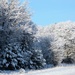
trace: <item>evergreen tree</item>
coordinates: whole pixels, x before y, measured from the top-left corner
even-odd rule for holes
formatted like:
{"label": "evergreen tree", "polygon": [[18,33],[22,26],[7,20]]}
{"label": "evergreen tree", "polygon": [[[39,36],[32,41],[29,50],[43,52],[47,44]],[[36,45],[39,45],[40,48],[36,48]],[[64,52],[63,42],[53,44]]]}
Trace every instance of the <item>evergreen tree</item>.
{"label": "evergreen tree", "polygon": [[32,31],[35,30],[35,26],[36,27],[32,21],[31,22],[29,11],[27,9],[27,3],[23,4],[25,5],[20,5],[18,0],[0,0],[0,17],[1,15],[0,20],[0,43],[1,41],[0,46],[0,51],[1,49],[0,54],[1,54],[0,57],[0,69],[13,70],[22,68],[27,69],[36,69],[43,68],[45,64],[45,61],[43,57],[42,52],[38,51],[40,50],[35,50],[34,47],[34,45],[33,45],[35,37],[33,36],[35,32],[36,31]]}

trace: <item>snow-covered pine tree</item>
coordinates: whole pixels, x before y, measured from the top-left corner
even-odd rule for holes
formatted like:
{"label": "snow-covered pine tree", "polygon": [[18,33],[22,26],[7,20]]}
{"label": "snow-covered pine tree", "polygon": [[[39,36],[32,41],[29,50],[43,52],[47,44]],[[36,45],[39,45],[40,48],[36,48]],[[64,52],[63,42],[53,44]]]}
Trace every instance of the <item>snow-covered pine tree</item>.
{"label": "snow-covered pine tree", "polygon": [[[36,39],[33,35],[24,31],[23,32],[23,33],[21,41],[21,47],[23,52],[27,52],[29,57],[29,59],[27,59],[27,57],[24,53],[24,55],[26,59],[24,60],[28,61],[26,64],[26,68],[33,69],[39,69],[44,68],[44,67],[46,64],[46,62],[44,58],[43,57],[42,51],[37,49],[36,50],[34,44],[36,43],[34,43]],[[30,53],[30,54],[29,55],[29,53]]]}
{"label": "snow-covered pine tree", "polygon": [[0,20],[1,20],[0,23],[0,43],[1,41],[0,46],[0,69],[2,69],[13,70],[22,68],[27,69],[25,68],[30,69],[36,69],[43,68],[45,64],[45,61],[43,57],[42,52],[38,51],[40,50],[35,50],[33,46],[32,46],[34,41],[33,34],[34,33],[36,32],[34,31],[36,26],[33,23],[30,18],[30,15],[27,9],[27,5],[25,2],[25,5],[19,5],[19,0],[0,0],[0,17],[1,15]]}

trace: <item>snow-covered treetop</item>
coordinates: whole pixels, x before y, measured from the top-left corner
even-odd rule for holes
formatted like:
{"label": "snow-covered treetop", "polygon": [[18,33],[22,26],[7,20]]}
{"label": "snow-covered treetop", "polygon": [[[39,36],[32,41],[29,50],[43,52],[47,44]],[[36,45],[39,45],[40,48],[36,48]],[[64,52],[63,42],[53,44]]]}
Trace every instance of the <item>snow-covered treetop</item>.
{"label": "snow-covered treetop", "polygon": [[11,26],[16,25],[25,25],[26,23],[32,21],[30,19],[30,15],[29,11],[27,7],[27,3],[25,1],[25,3],[21,5],[19,2],[19,0],[0,0],[0,17],[3,17],[1,18],[0,19],[0,20],[2,23],[5,22],[4,24],[7,25],[13,25]]}

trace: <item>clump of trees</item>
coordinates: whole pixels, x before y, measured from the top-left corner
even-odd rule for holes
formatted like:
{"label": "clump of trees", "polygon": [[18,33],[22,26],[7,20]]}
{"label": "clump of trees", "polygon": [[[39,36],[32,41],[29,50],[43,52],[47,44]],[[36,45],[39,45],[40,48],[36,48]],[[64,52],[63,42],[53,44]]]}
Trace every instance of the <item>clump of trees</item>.
{"label": "clump of trees", "polygon": [[38,27],[38,31],[36,35],[36,36],[40,42],[39,45],[40,46],[42,51],[43,51],[43,55],[46,60],[47,63],[51,64],[55,65],[53,66],[59,65],[63,63],[75,63],[75,23],[73,22],[67,21],[69,22],[63,22],[59,23],[44,27]]}
{"label": "clump of trees", "polygon": [[37,26],[33,23],[31,19],[31,15],[28,9],[27,2],[21,5],[19,2],[19,0],[0,0],[0,70],[16,70],[21,68],[26,69],[41,69],[47,67],[47,65],[52,66],[60,65],[62,63],[66,63],[70,64],[71,63],[75,63],[75,23],[71,22],[63,22],[52,25],[45,27],[41,27]]}
{"label": "clump of trees", "polygon": [[25,4],[20,5],[19,0],[0,0],[0,69],[3,70],[14,70],[22,68],[27,69],[39,69],[43,68],[46,65],[45,60],[43,57],[43,55],[41,51],[42,50],[38,50],[34,48],[33,44],[36,39],[34,35],[36,33],[35,29],[36,31],[36,27],[35,25],[32,21],[30,17],[31,16],[28,9],[27,2],[23,3]]}

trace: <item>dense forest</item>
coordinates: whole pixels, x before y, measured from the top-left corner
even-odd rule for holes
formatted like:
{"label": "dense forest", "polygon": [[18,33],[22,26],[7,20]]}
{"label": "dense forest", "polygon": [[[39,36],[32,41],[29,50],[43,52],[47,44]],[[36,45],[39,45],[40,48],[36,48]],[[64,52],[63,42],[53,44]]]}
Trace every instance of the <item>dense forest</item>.
{"label": "dense forest", "polygon": [[28,69],[31,70],[31,69],[35,70],[36,69],[40,69],[47,68],[48,65],[52,65],[50,66],[53,67],[59,65],[63,63],[70,64],[74,64],[75,62],[75,22],[69,22],[71,21],[56,23],[55,24],[43,27],[37,25],[33,22],[31,18],[31,14],[28,8],[28,3],[26,2],[22,4],[18,1],[20,0],[0,0],[0,70],[17,70],[21,68],[26,69],[24,70]]}

